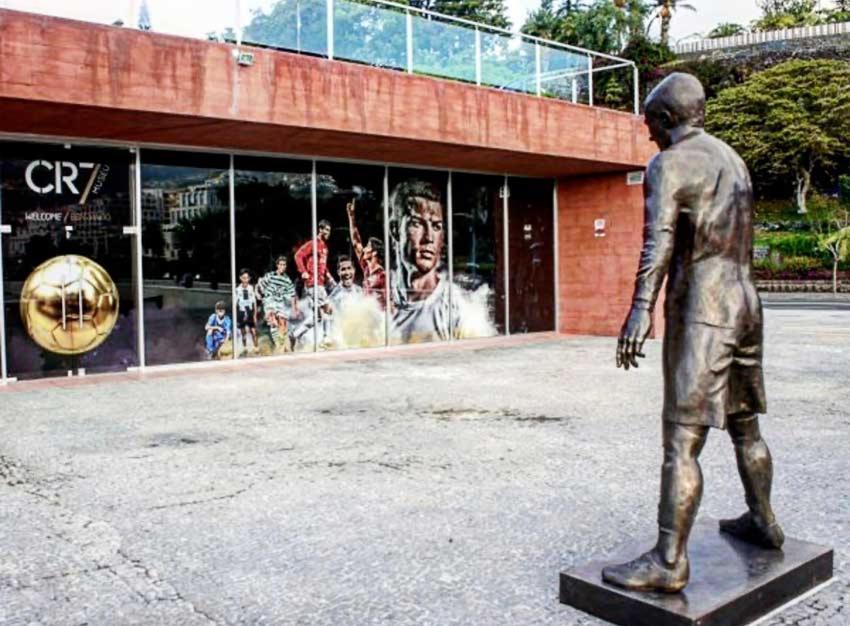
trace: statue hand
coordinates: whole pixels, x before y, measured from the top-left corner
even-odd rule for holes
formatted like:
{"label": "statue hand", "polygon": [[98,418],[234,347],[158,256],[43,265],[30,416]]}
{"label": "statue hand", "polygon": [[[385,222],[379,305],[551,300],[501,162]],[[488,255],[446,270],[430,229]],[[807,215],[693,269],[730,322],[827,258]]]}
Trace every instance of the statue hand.
{"label": "statue hand", "polygon": [[637,357],[644,358],[646,354],[642,352],[643,345],[652,328],[652,320],[650,310],[633,306],[621,330],[618,341],[616,360],[617,367],[623,367],[626,371],[631,367],[638,367]]}

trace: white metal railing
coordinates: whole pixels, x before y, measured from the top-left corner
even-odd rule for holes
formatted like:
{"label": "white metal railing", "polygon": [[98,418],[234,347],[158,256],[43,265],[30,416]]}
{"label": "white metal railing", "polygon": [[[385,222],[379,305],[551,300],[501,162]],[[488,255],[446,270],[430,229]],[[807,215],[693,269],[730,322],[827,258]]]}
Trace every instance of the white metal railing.
{"label": "white metal railing", "polygon": [[753,32],[727,37],[700,40],[676,44],[673,51],[678,54],[687,54],[722,49],[755,45],[769,42],[832,36],[846,34],[850,34],[850,22],[843,22],[783,29],[778,30]]}
{"label": "white metal railing", "polygon": [[594,105],[594,74],[620,72],[618,79],[633,91],[634,102],[629,105],[638,114],[640,98],[636,67],[630,60],[401,4],[388,0],[206,0],[201,4],[187,0],[117,0],[107,3],[70,2],[66,0],[0,0],[0,7],[117,26],[148,29],[155,32],[206,39],[215,39],[241,46],[260,46],[434,76],[512,91]]}

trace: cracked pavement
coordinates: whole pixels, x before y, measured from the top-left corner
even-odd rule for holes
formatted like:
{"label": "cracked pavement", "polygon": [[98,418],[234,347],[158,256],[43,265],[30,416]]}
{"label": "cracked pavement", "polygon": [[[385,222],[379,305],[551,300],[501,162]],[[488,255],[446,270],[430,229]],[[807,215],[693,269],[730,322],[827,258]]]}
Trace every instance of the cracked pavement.
{"label": "cracked pavement", "polygon": [[[516,625],[598,625],[602,622],[558,603],[558,572],[593,558],[603,557],[653,532],[660,462],[661,344],[652,341],[639,370],[626,372],[613,368],[615,341],[609,338],[563,338],[542,343],[396,354],[382,359],[380,350],[335,362],[308,359],[229,371],[211,369],[142,379],[102,378],[97,384],[73,387],[13,385],[0,395],[0,547],[0,624],[93,624]],[[788,535],[835,546],[835,583],[763,622],[771,626],[846,626],[850,588],[847,559],[850,542],[850,411],[850,311],[783,308],[766,311],[766,368],[769,414],[761,421],[776,462],[775,508]],[[720,517],[741,512],[743,497],[726,434],[714,432],[702,456],[706,483],[701,515]]]}

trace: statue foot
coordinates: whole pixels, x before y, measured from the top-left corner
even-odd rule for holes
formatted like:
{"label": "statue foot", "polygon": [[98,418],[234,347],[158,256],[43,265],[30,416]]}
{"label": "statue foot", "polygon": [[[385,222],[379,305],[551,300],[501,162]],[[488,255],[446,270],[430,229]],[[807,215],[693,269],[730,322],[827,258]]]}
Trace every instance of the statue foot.
{"label": "statue foot", "polygon": [[775,522],[768,524],[760,517],[753,516],[750,511],[734,519],[720,520],[719,525],[720,531],[731,535],[743,541],[769,549],[779,549],[783,545],[785,537],[781,527]]}
{"label": "statue foot", "polygon": [[655,591],[667,593],[675,593],[681,591],[687,584],[689,577],[689,565],[686,558],[682,558],[675,564],[671,566],[666,565],[654,549],[632,561],[603,568],[602,577],[605,582],[630,590],[639,591]]}

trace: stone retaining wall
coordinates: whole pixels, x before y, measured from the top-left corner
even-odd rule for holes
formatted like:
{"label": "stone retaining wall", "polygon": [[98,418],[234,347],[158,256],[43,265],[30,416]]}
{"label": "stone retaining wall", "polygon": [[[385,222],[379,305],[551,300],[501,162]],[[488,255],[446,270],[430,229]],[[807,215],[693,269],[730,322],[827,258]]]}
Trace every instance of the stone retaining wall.
{"label": "stone retaining wall", "polygon": [[[833,285],[831,280],[799,280],[795,281],[787,280],[764,280],[755,282],[759,291],[774,292],[818,292],[823,293],[832,292]],[[838,283],[838,291],[842,293],[850,293],[850,281],[840,281]]]}

